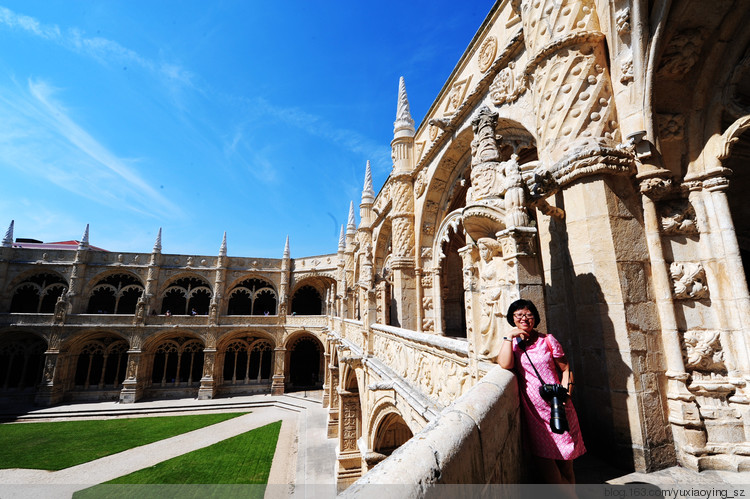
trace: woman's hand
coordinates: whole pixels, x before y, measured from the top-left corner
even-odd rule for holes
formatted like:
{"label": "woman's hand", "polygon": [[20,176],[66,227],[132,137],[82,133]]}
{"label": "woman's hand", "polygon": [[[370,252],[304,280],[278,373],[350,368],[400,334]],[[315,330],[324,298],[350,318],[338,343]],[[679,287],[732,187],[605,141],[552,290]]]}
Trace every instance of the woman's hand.
{"label": "woman's hand", "polygon": [[530,336],[528,332],[524,331],[519,328],[515,327],[517,328],[513,328],[508,336],[511,339],[519,337],[524,341],[528,340]]}

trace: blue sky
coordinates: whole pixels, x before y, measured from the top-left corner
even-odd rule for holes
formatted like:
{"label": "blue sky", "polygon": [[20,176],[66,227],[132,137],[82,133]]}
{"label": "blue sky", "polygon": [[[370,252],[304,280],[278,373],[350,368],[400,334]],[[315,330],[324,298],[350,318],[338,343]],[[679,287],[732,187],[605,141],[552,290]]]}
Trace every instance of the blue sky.
{"label": "blue sky", "polygon": [[0,237],[15,219],[15,236],[51,241],[79,239],[89,223],[91,244],[113,251],[150,252],[159,227],[163,227],[163,253],[216,255],[226,230],[229,256],[280,257],[288,234],[293,258],[336,252],[340,226],[346,222],[350,200],[354,200],[357,216],[367,159],[371,161],[376,192],[381,188],[391,168],[390,151],[399,77],[404,75],[413,118],[419,124],[493,4],[490,0],[393,2],[335,1],[63,1],[59,0],[0,2]]}

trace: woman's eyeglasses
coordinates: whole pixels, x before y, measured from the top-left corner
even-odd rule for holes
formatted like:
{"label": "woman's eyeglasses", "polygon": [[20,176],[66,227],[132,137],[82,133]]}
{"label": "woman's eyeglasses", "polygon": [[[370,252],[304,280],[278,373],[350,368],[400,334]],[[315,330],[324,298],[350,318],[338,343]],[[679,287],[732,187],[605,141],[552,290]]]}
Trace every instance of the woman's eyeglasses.
{"label": "woman's eyeglasses", "polygon": [[512,316],[516,319],[520,319],[524,318],[528,320],[529,319],[534,319],[534,315],[531,313],[525,313],[527,314],[521,313],[516,313]]}

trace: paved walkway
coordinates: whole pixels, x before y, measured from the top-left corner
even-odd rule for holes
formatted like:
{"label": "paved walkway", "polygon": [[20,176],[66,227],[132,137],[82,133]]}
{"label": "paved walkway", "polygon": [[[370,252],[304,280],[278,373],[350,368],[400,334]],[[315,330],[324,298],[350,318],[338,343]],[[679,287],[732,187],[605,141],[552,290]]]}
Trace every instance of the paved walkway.
{"label": "paved walkway", "polygon": [[272,497],[302,497],[323,492],[328,496],[335,495],[335,439],[326,438],[326,409],[322,408],[319,398],[320,392],[314,393],[278,396],[261,395],[217,399],[210,401],[183,400],[140,402],[130,405],[111,403],[78,404],[33,410],[23,416],[24,420],[48,421],[63,417],[67,420],[85,418],[137,417],[170,414],[251,410],[251,413],[220,423],[55,472],[23,469],[0,470],[0,498],[33,497],[37,499],[71,497],[74,492],[133,472],[210,445],[281,419],[282,425],[270,473],[266,495]]}

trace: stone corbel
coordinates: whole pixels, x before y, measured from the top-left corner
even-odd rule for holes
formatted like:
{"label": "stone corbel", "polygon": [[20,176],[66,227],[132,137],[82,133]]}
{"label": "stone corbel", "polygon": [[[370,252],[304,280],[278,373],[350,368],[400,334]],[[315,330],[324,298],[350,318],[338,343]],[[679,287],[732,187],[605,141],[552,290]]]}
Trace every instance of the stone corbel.
{"label": "stone corbel", "polygon": [[537,233],[537,229],[533,227],[517,227],[501,231],[496,234],[498,240],[502,246],[502,259],[508,261],[520,257],[532,257],[536,255],[535,246],[534,241]]}

